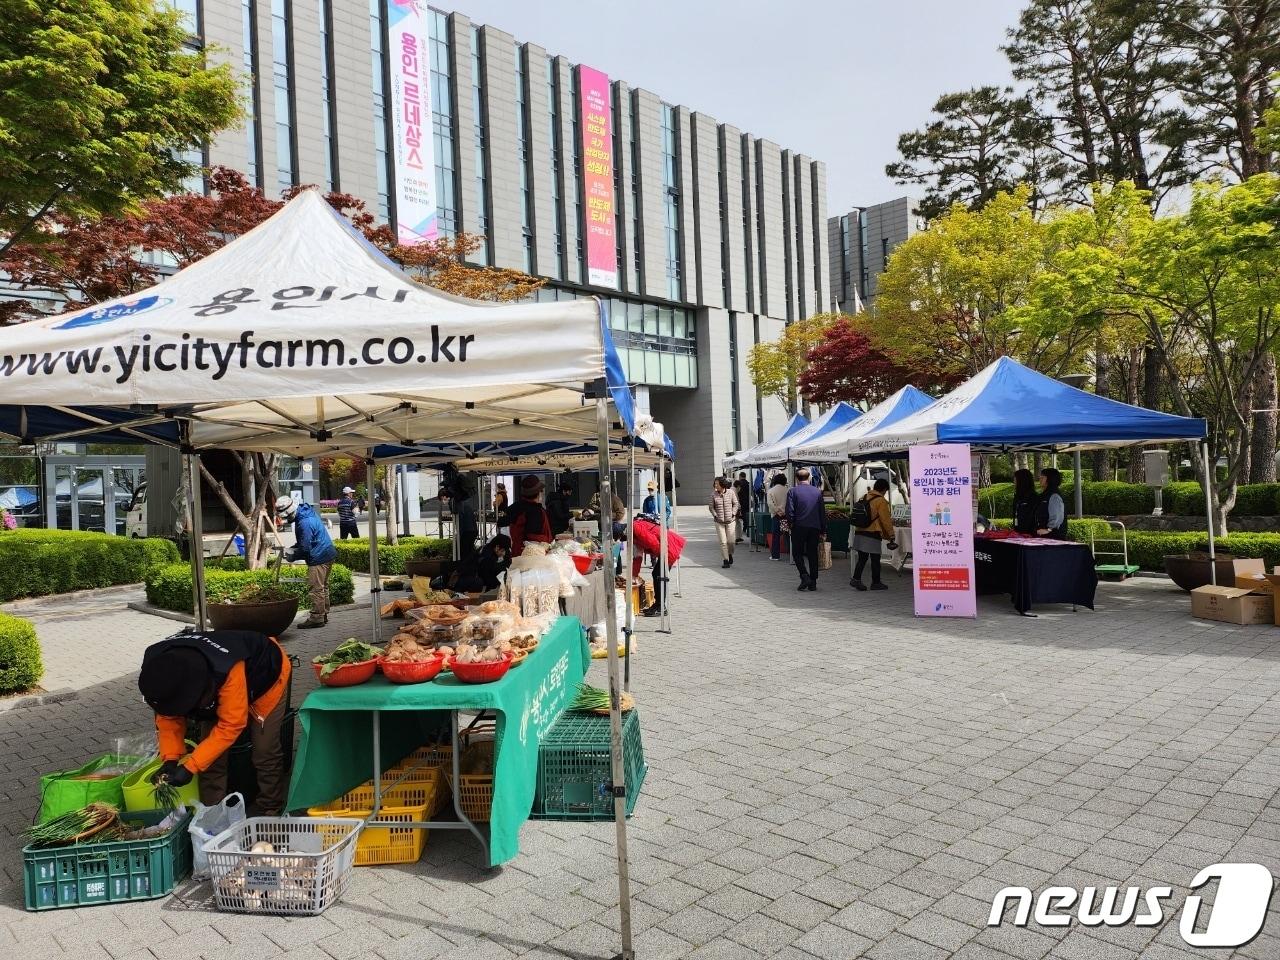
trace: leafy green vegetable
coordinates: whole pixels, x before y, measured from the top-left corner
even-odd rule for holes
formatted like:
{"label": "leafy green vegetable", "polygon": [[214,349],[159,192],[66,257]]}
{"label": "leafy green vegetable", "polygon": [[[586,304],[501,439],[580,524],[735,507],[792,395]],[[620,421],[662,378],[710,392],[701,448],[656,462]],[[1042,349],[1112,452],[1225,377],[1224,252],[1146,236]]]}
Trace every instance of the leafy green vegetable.
{"label": "leafy green vegetable", "polygon": [[384,652],[381,648],[362,642],[355,638],[349,638],[329,654],[315,657],[312,662],[323,665],[321,676],[327,676],[340,667],[345,665],[366,662],[379,656]]}

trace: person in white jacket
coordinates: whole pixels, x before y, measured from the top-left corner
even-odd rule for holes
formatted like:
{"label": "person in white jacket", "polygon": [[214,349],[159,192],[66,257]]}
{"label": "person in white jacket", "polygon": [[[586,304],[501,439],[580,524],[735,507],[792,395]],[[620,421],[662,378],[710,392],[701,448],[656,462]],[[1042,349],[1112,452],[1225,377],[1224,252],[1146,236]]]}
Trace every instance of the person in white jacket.
{"label": "person in white jacket", "polygon": [[783,534],[783,523],[785,516],[787,493],[787,483],[785,475],[779,473],[774,476],[766,495],[767,508],[769,512],[771,525],[770,550],[770,559],[776,561],[781,559],[781,546]]}

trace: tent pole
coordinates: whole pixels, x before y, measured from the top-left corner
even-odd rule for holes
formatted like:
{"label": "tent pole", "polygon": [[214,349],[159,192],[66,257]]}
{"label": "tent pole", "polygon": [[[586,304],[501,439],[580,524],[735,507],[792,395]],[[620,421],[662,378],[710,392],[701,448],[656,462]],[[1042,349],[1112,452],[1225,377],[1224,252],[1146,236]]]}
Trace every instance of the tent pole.
{"label": "tent pole", "polygon": [[[661,577],[662,588],[660,608],[660,631],[671,632],[670,613],[670,584],[668,554],[668,526],[666,510],[659,506],[657,510],[660,527],[660,541],[659,564],[655,577]],[[658,497],[655,505],[663,504],[667,495],[665,488],[666,465],[665,450],[658,460]]]}
{"label": "tent pole", "polygon": [[[847,493],[847,503],[851,516],[854,503],[854,478],[853,463],[848,459],[844,465],[844,482]],[[852,580],[856,562],[855,556],[856,552],[851,545],[854,531],[850,523],[849,539],[846,545],[848,555],[850,579]]]}
{"label": "tent pole", "polygon": [[378,534],[375,490],[376,478],[376,466],[373,456],[373,450],[369,449],[366,461],[366,488],[368,492],[370,510],[368,518],[370,547],[370,594],[373,624],[372,641],[375,645],[379,643],[381,630],[380,605],[381,586],[378,562]]}
{"label": "tent pole", "polygon": [[1083,518],[1082,472],[1082,462],[1081,453],[1078,449],[1073,452],[1073,468],[1074,508],[1076,519]]}
{"label": "tent pole", "polygon": [[[679,532],[677,495],[675,491],[676,483],[674,459],[670,463],[672,485],[666,494],[672,509],[672,529]],[[676,566],[675,571],[675,593],[676,597],[682,597],[681,588],[681,578],[680,567]],[[665,459],[665,449],[663,455]]]}
{"label": "tent pole", "polygon": [[[620,960],[634,960],[632,940],[626,820],[626,784],[623,756],[620,675],[615,589],[607,589],[606,594],[607,614],[606,623],[610,709],[611,770],[618,870],[621,950]],[[608,438],[609,426],[607,393],[602,388],[596,398],[600,489],[600,525],[602,550],[607,558],[612,556],[613,531],[610,505],[612,501]]]}
{"label": "tent pole", "polygon": [[[624,563],[625,567],[625,586],[624,591],[625,617],[624,632],[626,655],[624,665],[624,690],[629,691],[633,653],[634,622],[633,577],[632,561],[634,556],[633,539],[634,503],[636,494],[635,471],[635,454],[634,437],[630,441],[629,463],[627,472],[628,482],[625,549]],[[608,573],[614,573],[611,562]]]}
{"label": "tent pole", "polygon": [[1201,446],[1204,468],[1204,490],[1206,505],[1206,515],[1208,535],[1211,583],[1217,586],[1216,571],[1216,554],[1212,495],[1210,481],[1214,467],[1210,460],[1208,444],[1206,440]]}
{"label": "tent pole", "polygon": [[200,499],[199,464],[198,456],[191,444],[191,422],[183,419],[180,423],[180,440],[183,454],[184,482],[187,503],[186,518],[188,526],[190,561],[192,572],[193,606],[196,631],[206,630],[207,618],[203,546],[202,507]]}

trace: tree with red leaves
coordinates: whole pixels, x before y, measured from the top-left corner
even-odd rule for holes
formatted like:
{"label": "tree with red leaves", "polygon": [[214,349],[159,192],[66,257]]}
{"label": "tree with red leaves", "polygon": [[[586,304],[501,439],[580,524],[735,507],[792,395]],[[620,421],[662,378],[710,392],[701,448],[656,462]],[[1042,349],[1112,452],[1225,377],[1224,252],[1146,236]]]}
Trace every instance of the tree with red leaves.
{"label": "tree with red leaves", "polygon": [[890,355],[875,345],[856,317],[846,316],[826,330],[820,343],[808,353],[806,365],[799,382],[802,394],[810,402],[823,405],[833,405],[842,401],[870,406],[887,398],[904,386],[912,384],[926,390],[948,390],[958,382],[958,378],[933,371],[914,369],[898,362]]}

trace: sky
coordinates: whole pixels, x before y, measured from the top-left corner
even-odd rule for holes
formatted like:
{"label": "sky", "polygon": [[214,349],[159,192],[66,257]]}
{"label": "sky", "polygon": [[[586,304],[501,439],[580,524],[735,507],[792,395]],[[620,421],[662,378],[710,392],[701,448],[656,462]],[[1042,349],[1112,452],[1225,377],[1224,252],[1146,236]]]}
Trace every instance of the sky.
{"label": "sky", "polygon": [[898,134],[924,125],[937,95],[978,85],[1010,83],[1008,66],[998,49],[1023,0],[687,0],[598,0],[593,4],[575,0],[436,0],[441,5],[558,54],[655,93],[665,101],[707,113],[713,118],[827,163],[829,212],[833,214],[911,193],[913,188],[896,184],[884,174],[884,166],[895,159]]}

